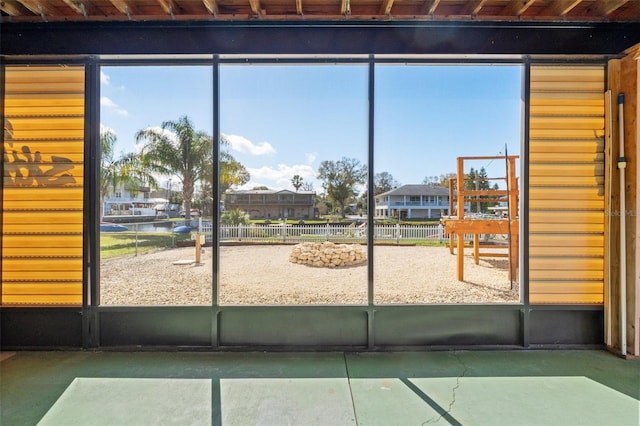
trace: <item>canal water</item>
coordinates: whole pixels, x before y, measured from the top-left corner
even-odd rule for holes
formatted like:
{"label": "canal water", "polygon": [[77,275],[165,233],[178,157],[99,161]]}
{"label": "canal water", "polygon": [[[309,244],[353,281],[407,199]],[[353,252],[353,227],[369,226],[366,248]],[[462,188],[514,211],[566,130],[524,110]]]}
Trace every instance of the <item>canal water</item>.
{"label": "canal water", "polygon": [[173,227],[173,223],[167,223],[163,222],[159,223],[144,223],[140,223],[124,224],[130,232],[156,233],[168,233],[172,232]]}
{"label": "canal water", "polygon": [[[185,224],[185,220],[168,222],[170,221],[149,222],[127,223],[119,223],[122,225],[127,227],[129,232],[152,233],[171,233],[174,227],[181,226]],[[198,225],[198,220],[192,220],[191,223],[192,228],[197,229]],[[203,219],[203,223],[205,222]]]}

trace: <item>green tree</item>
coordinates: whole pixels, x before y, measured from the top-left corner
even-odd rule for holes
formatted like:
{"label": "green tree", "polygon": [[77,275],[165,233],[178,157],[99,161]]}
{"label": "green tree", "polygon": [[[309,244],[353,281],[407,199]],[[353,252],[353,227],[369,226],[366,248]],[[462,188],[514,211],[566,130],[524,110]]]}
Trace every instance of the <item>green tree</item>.
{"label": "green tree", "polygon": [[249,215],[245,212],[239,209],[233,209],[225,212],[221,216],[221,224],[229,226],[229,225],[236,226],[241,224],[246,225],[250,224],[250,219]]}
{"label": "green tree", "polygon": [[[491,186],[487,173],[484,167],[481,167],[478,171],[471,167],[470,170],[466,177],[464,187],[468,190],[493,190],[498,189],[497,183]],[[490,206],[494,206],[496,202],[481,201],[484,199],[490,199],[494,197],[487,195],[478,195],[466,201],[470,201],[470,212],[487,213]]]}
{"label": "green tree", "polygon": [[203,131],[196,131],[190,119],[185,115],[176,120],[163,122],[160,128],[148,128],[140,130],[136,133],[136,142],[145,141],[141,151],[143,164],[151,171],[166,176],[175,176],[181,181],[185,208],[185,220],[190,220],[190,211],[196,183],[203,178],[211,163],[212,153],[212,138]]}
{"label": "green tree", "polygon": [[441,186],[447,188],[449,187],[449,181],[452,179],[456,179],[456,173],[447,173],[445,174],[441,174],[438,176],[427,176],[423,179],[422,184],[432,185],[437,186]]}
{"label": "green tree", "polygon": [[387,192],[401,185],[389,172],[384,171],[374,175],[374,195],[378,195],[382,193]]}
{"label": "green tree", "polygon": [[227,151],[220,151],[220,177],[219,182],[221,195],[233,186],[243,185],[250,181],[250,175],[246,168],[239,162]]}
{"label": "green tree", "polygon": [[[479,189],[478,181],[475,179],[477,178],[476,174],[476,170],[472,167],[471,167],[469,172],[465,175],[464,190],[474,190]],[[479,202],[473,201],[479,197],[476,196],[471,196],[464,200],[470,202],[470,212],[479,212]]]}
{"label": "green tree", "polygon": [[367,169],[366,165],[362,165],[358,159],[344,157],[340,160],[336,161],[325,160],[321,162],[318,172],[318,179],[323,180],[323,187],[326,192],[328,200],[336,203],[340,208],[340,213],[343,218],[345,217],[345,210],[347,201],[352,197],[357,196],[356,185],[365,185],[367,177]]}
{"label": "green tree", "polygon": [[[221,195],[233,186],[238,185],[243,185],[250,180],[250,174],[243,165],[239,162],[226,150],[220,150],[220,175],[218,188]],[[200,199],[206,208],[204,210],[208,212],[213,207],[215,199],[222,199],[216,195],[213,184],[214,180],[213,171],[214,159],[212,152],[202,177]],[[220,140],[220,147],[228,145],[226,139],[223,135]]]}
{"label": "green tree", "polygon": [[104,206],[106,195],[117,188],[122,187],[133,195],[137,194],[141,185],[148,185],[157,189],[157,183],[153,175],[148,172],[142,163],[141,158],[138,154],[132,153],[124,154],[119,157],[115,156],[115,145],[117,141],[117,137],[111,129],[105,128],[101,128],[100,133],[101,156],[100,167],[100,182],[99,186],[100,196],[100,220],[104,214]]}
{"label": "green tree", "polygon": [[297,174],[293,176],[291,180],[292,186],[295,188],[296,192],[303,186],[303,178],[299,175]]}

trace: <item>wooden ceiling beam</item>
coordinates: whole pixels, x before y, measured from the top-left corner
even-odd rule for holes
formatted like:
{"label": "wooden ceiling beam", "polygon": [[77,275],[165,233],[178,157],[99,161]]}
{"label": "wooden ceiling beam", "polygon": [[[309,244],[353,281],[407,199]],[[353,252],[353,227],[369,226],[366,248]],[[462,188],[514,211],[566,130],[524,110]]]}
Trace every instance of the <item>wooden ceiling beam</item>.
{"label": "wooden ceiling beam", "polygon": [[127,16],[131,19],[131,15],[138,15],[139,13],[136,7],[132,3],[131,1],[127,0],[111,0],[111,3],[123,14]]}
{"label": "wooden ceiling beam", "polygon": [[32,0],[18,0],[22,5],[34,14],[42,16],[43,20],[47,16],[55,16],[58,14],[56,10],[49,6],[46,1]]}
{"label": "wooden ceiling beam", "polygon": [[202,0],[203,3],[211,15],[216,16],[218,16],[219,12],[219,7],[217,1],[218,0]]}
{"label": "wooden ceiling beam", "polygon": [[[445,21],[459,18],[494,21],[518,21],[522,18],[583,22],[587,19],[597,21],[640,21],[640,0],[516,0],[508,1],[468,0],[462,1],[416,0],[409,6],[399,0],[379,0],[374,8],[358,9],[359,15],[354,15],[349,0],[341,0],[333,6],[325,0],[320,0],[321,4],[314,3],[313,7],[301,0],[287,1],[286,6],[279,5],[268,18],[275,20],[308,17],[316,19],[383,19],[390,16],[400,19],[432,19]],[[167,19],[183,20],[187,19],[208,20],[213,16],[220,19],[241,20],[256,17],[266,19],[272,3],[265,4],[266,0],[244,0],[245,8],[239,6],[243,0],[230,0],[226,4],[219,0],[45,0],[0,0],[0,10],[7,20],[12,17],[19,21],[37,21],[41,20],[76,21],[82,20],[113,21],[132,19],[140,20]],[[205,5],[191,8],[182,5],[190,2]],[[99,6],[110,2],[114,7]],[[237,14],[238,9],[245,10],[244,14]],[[121,13],[114,13],[113,8],[117,9]],[[245,7],[250,4],[250,11]]]}
{"label": "wooden ceiling beam", "polygon": [[474,0],[472,1],[467,1],[463,9],[462,10],[461,15],[477,15],[483,6],[486,1],[487,0]]}
{"label": "wooden ceiling beam", "polygon": [[380,8],[379,13],[385,15],[390,15],[392,7],[393,7],[394,0],[383,0],[382,4]]}
{"label": "wooden ceiling beam", "polygon": [[78,14],[83,16],[86,18],[90,15],[95,15],[99,12],[93,2],[86,0],[63,0],[65,4],[66,4],[71,8]]}
{"label": "wooden ceiling beam", "polygon": [[422,14],[429,15],[433,15],[440,2],[440,0],[426,0],[424,4],[421,9],[422,13]]}
{"label": "wooden ceiling beam", "polygon": [[260,0],[249,0],[250,6],[253,14],[257,17],[261,17],[262,15]]}
{"label": "wooden ceiling beam", "polygon": [[616,18],[629,19],[629,20],[640,21],[640,1],[634,1],[624,6],[625,7],[623,11],[616,11]]}
{"label": "wooden ceiling beam", "polygon": [[17,1],[0,1],[0,11],[4,12],[10,16],[20,16],[32,13]]}
{"label": "wooden ceiling beam", "polygon": [[607,16],[615,11],[628,2],[628,0],[601,0],[596,2],[594,8],[597,16]]}
{"label": "wooden ceiling beam", "polygon": [[583,1],[581,0],[556,0],[551,2],[548,7],[542,10],[539,14],[539,16],[563,16],[570,12],[574,8]]}
{"label": "wooden ceiling beam", "polygon": [[180,7],[176,4],[174,0],[157,0],[163,10],[166,14],[172,16],[170,17],[175,18],[175,15],[179,13]]}
{"label": "wooden ceiling beam", "polygon": [[341,3],[341,15],[346,16],[347,16],[351,15],[350,2],[350,0],[342,0]]}
{"label": "wooden ceiling beam", "polygon": [[508,2],[507,6],[504,7],[500,14],[503,16],[520,16],[532,5],[537,1],[535,0],[519,0],[517,1],[512,1]]}

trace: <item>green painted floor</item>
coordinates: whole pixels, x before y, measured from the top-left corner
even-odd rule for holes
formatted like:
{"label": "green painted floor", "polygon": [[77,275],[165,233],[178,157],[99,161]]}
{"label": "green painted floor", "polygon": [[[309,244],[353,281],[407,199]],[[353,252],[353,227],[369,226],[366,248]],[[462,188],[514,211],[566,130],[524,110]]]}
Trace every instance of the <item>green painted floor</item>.
{"label": "green painted floor", "polygon": [[333,352],[323,353],[87,352],[21,352],[0,354],[0,425],[280,425],[636,425],[640,425],[640,360],[624,360],[604,351],[590,350],[560,351],[533,351],[481,351],[352,353]]}

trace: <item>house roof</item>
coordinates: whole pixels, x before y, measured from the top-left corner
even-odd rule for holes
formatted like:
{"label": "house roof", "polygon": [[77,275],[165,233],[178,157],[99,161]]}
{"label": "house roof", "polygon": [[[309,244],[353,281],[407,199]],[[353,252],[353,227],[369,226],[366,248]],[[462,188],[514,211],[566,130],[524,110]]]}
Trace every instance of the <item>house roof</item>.
{"label": "house roof", "polygon": [[230,190],[226,192],[229,194],[262,194],[266,195],[277,194],[300,194],[304,195],[311,194],[315,194],[315,191],[298,191],[296,192],[288,190],[274,190],[268,189],[270,190]]}
{"label": "house roof", "polygon": [[379,194],[375,197],[390,196],[423,196],[427,195],[434,196],[448,196],[449,192],[448,189],[440,186],[424,184],[406,184],[387,192]]}
{"label": "house roof", "polygon": [[78,21],[82,22],[127,21],[173,21],[198,20],[202,21],[297,20],[391,20],[395,19],[439,21],[463,20],[476,21],[540,21],[586,22],[632,21],[640,19],[640,1],[573,0],[569,1],[546,0],[513,1],[509,0],[300,0],[284,2],[280,0],[50,0],[44,1],[22,0],[5,0],[0,3],[1,18],[15,22],[29,22]]}

